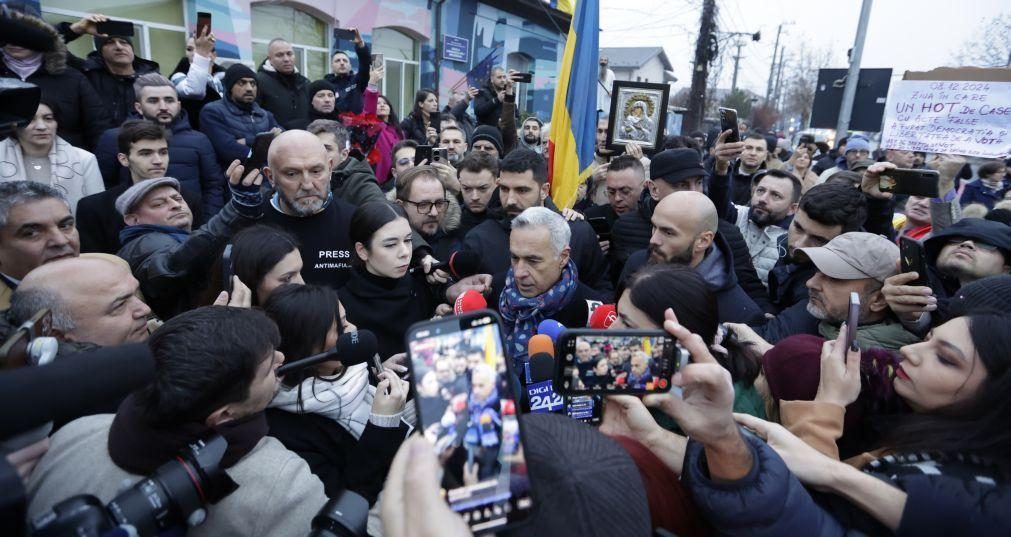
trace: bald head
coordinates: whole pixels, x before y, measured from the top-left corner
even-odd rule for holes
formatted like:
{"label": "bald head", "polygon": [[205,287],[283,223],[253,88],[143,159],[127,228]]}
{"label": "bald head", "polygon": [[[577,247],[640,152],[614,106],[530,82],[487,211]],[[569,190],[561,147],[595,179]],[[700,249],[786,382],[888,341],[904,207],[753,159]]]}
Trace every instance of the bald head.
{"label": "bald head", "polygon": [[138,297],[139,285],[126,263],[103,257],[82,257],[62,260],[43,265],[29,273],[18,288],[24,308],[36,310],[46,308],[59,312],[66,317],[56,328],[57,335],[68,341],[87,342],[105,346],[144,341],[147,337],[147,320],[152,310]]}
{"label": "bald head", "polygon": [[685,264],[695,267],[701,262],[712,243],[718,228],[718,217],[715,206],[707,196],[701,193],[692,191],[678,191],[670,194],[662,199],[657,205],[652,218],[654,231],[649,244],[650,263],[663,262],[677,264]]}
{"label": "bald head", "polygon": [[283,212],[292,216],[305,217],[313,215],[322,210],[330,194],[330,176],[332,164],[323,143],[316,135],[303,130],[291,130],[278,135],[271,143],[268,153],[268,164],[263,171],[279,195],[279,206]]}
{"label": "bald head", "polygon": [[663,211],[672,217],[690,224],[694,224],[695,234],[707,231],[715,233],[718,227],[718,215],[714,204],[705,194],[693,191],[680,191],[671,194],[661,200],[656,207],[656,211]]}

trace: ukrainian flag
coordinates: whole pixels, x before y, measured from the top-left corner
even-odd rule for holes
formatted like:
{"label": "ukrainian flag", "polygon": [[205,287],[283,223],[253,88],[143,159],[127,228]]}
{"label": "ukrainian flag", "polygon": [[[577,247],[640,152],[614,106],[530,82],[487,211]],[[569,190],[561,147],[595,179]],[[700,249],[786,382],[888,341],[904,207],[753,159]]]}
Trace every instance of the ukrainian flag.
{"label": "ukrainian flag", "polygon": [[573,207],[578,186],[590,176],[594,157],[596,118],[596,88],[598,72],[599,14],[599,0],[570,0],[576,3],[574,16],[569,31],[555,94],[551,122],[549,148],[551,192],[552,198],[559,207]]}

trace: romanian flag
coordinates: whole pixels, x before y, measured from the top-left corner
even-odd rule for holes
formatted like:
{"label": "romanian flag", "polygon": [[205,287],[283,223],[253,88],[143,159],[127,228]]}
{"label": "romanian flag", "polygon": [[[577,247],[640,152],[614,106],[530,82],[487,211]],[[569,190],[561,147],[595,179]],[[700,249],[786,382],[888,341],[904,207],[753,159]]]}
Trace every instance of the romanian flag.
{"label": "romanian flag", "polygon": [[590,176],[594,155],[596,122],[596,90],[598,71],[599,0],[578,0],[567,40],[556,89],[550,130],[549,153],[549,177],[552,197],[557,206],[571,208],[575,202],[577,187]]}
{"label": "romanian flag", "polygon": [[574,13],[574,5],[577,0],[550,0],[550,6],[571,15]]}

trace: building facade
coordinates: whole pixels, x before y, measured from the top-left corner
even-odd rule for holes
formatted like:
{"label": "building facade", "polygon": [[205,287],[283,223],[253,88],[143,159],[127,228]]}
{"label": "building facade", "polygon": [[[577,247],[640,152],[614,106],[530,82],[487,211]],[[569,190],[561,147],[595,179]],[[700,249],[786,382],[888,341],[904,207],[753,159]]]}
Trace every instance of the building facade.
{"label": "building facade", "polygon": [[[94,0],[85,6],[77,0],[41,0],[42,17],[51,22],[74,21],[88,13],[102,13],[116,19],[133,21],[135,28],[134,44],[137,55],[159,62],[163,74],[168,75],[183,56],[186,37],[194,30],[197,10],[212,13],[219,64],[241,61],[256,68],[265,60],[267,43],[275,37],[283,37],[294,45],[299,70],[313,81],[329,73],[331,51],[351,48],[349,41],[334,42],[334,28],[358,28],[375,53],[384,54],[387,74],[381,89],[401,118],[411,109],[416,90],[434,87],[437,79],[441,103],[445,104],[451,92],[467,89],[466,73],[497,50],[500,65],[534,73],[533,82],[523,87],[519,96],[521,111],[544,118],[550,115],[559,63],[563,54],[570,17],[541,0],[304,0],[293,1],[207,0],[147,0],[131,3],[114,0]],[[82,57],[93,50],[92,40],[81,38],[69,44],[70,51]],[[437,36],[449,36],[442,58],[436,58]],[[442,20],[435,13],[441,6]]]}

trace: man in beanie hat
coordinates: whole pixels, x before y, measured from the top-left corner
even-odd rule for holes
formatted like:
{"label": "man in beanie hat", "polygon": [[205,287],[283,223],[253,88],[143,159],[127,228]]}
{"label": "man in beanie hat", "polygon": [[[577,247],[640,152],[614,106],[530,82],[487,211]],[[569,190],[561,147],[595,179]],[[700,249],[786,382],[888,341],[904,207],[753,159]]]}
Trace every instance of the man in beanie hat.
{"label": "man in beanie hat", "polygon": [[[840,171],[853,169],[858,162],[870,159],[870,143],[868,139],[860,135],[853,135],[847,139],[845,147],[844,154],[837,158],[837,166],[826,170],[819,175],[819,183],[825,182],[831,176]],[[892,156],[899,160],[897,153]],[[901,161],[904,162],[904,154]]]}
{"label": "man in beanie hat", "polygon": [[1011,273],[1011,227],[999,222],[975,218],[967,218],[933,234],[925,243],[929,286],[909,285],[922,276],[911,272],[900,274],[888,279],[883,290],[890,306],[908,327],[922,334],[931,324],[931,312],[946,310],[949,297],[957,296],[961,288],[985,278]]}
{"label": "man in beanie hat", "polygon": [[262,108],[256,101],[258,90],[256,73],[245,65],[238,63],[228,68],[223,81],[226,94],[224,98],[205,105],[201,112],[200,120],[203,131],[210,139],[218,158],[219,164],[226,166],[236,159],[246,159],[257,133],[274,130],[280,132],[280,125],[272,113]]}
{"label": "man in beanie hat", "polygon": [[285,127],[289,129],[295,129],[306,130],[307,126],[315,120],[327,120],[338,121],[338,112],[336,105],[336,96],[335,89],[331,83],[326,80],[320,79],[309,84],[308,89],[309,108],[308,116],[290,121]]}
{"label": "man in beanie hat", "polygon": [[503,158],[505,154],[502,134],[498,128],[488,125],[480,125],[474,131],[472,136],[471,145],[473,151],[481,151],[492,154],[497,160]]}
{"label": "man in beanie hat", "polygon": [[274,114],[280,124],[286,128],[294,128],[289,125],[296,124],[308,116],[309,110],[308,88],[310,80],[299,73],[295,65],[295,55],[292,45],[284,39],[274,38],[267,46],[268,55],[258,70],[257,78],[260,88],[257,98],[259,103]]}
{"label": "man in beanie hat", "polygon": [[[899,249],[894,243],[881,236],[862,232],[851,232],[839,235],[824,246],[800,248],[799,252],[808,257],[817,270],[807,283],[809,298],[785,310],[756,331],[764,341],[759,340],[744,327],[743,339],[753,341],[763,349],[793,334],[816,334],[828,339],[835,339],[847,317],[850,293],[855,291],[860,297],[860,309],[856,340],[862,348],[875,347],[897,350],[904,345],[919,342],[920,338],[906,330],[890,310],[882,289],[885,280],[897,272]],[[738,336],[742,338],[742,330],[737,330]]]}
{"label": "man in beanie hat", "polygon": [[192,216],[176,179],[167,177],[142,181],[130,187],[116,199],[116,210],[121,214],[126,226],[120,233],[122,247],[118,255],[130,264],[131,270],[140,283],[140,289],[150,307],[162,320],[201,305],[201,296],[208,286],[211,267],[220,256],[221,251],[234,233],[262,216],[263,199],[259,187],[263,180],[258,170],[251,170],[242,177],[244,168],[235,161],[228,169],[231,200],[204,226],[192,232]]}
{"label": "man in beanie hat", "polygon": [[[130,117],[135,99],[133,83],[139,75],[159,71],[159,66],[156,62],[136,57],[131,38],[126,36],[102,36],[94,35],[95,50],[82,60],[68,53],[68,60],[71,65],[84,73],[103,102],[113,125],[120,125]],[[81,35],[75,31],[65,31],[63,34],[68,43]]]}
{"label": "man in beanie hat", "polygon": [[[629,257],[637,251],[647,248],[652,234],[652,217],[657,204],[668,195],[680,191],[704,192],[707,174],[702,165],[698,151],[688,148],[667,149],[655,155],[650,164],[650,179],[644,182],[645,187],[639,196],[637,206],[632,210],[620,215],[612,227],[609,255],[612,266],[612,275],[615,283]],[[733,259],[733,267],[739,284],[749,297],[765,311],[768,307],[768,296],[752,264],[747,245],[735,224],[719,219],[718,232],[729,246]]]}

